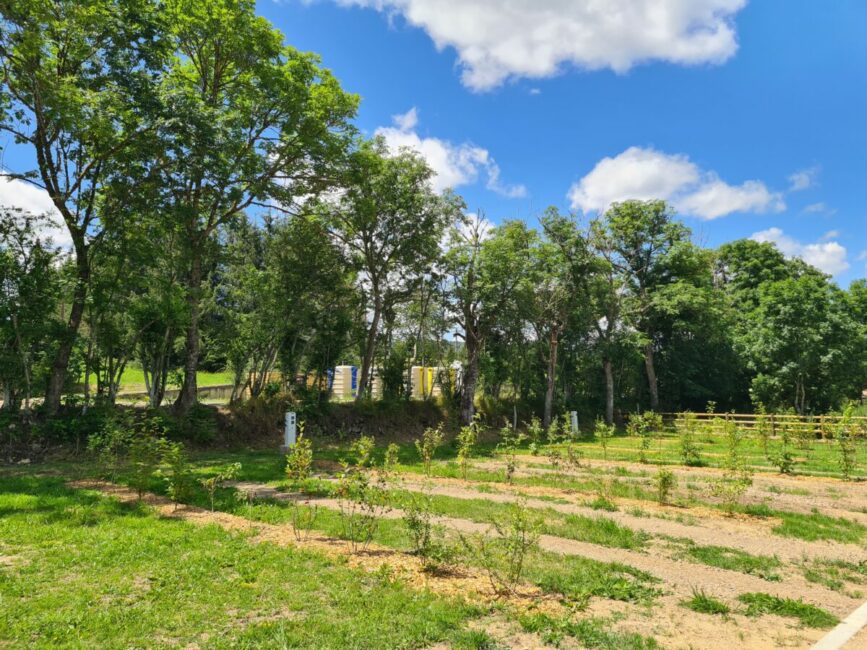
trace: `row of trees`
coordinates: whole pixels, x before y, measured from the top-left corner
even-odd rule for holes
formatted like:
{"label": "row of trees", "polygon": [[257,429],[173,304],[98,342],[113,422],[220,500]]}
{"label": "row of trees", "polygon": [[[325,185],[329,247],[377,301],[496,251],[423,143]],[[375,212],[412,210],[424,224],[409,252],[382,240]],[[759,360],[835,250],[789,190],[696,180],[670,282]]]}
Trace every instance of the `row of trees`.
{"label": "row of trees", "polygon": [[182,414],[195,405],[198,369],[231,369],[237,390],[259,395],[279,370],[286,387],[307,375],[322,377],[338,362],[359,365],[360,400],[369,395],[375,369],[389,398],[407,396],[406,377],[410,365],[463,365],[457,396],[463,421],[471,422],[478,399],[519,401],[542,410],[546,427],[559,407],[603,412],[610,422],[619,410],[702,408],[710,399],[729,409],[757,402],[802,412],[832,408],[867,384],[867,282],[857,282],[846,292],[800,260],[787,260],[771,245],[739,240],[715,250],[701,249],[663,201],[626,201],[586,224],[550,208],[535,229],[517,220],[493,227],[482,216],[468,216],[460,196],[431,190],[432,171],[417,153],[388,150],[382,141],[363,139],[352,124],[359,98],[345,92],[315,56],[296,51],[244,0],[9,0],[1,4],[0,61],[3,70],[0,127],[34,155],[35,168],[9,174],[13,178],[45,189],[70,236],[72,252],[59,251],[41,234],[46,216],[4,211],[0,231],[0,372],[5,408],[20,408],[38,394],[48,415],[58,412],[62,395],[83,382],[84,400],[115,400],[125,368],[141,366],[152,405],[162,404],[168,384],[181,385],[176,407]]}

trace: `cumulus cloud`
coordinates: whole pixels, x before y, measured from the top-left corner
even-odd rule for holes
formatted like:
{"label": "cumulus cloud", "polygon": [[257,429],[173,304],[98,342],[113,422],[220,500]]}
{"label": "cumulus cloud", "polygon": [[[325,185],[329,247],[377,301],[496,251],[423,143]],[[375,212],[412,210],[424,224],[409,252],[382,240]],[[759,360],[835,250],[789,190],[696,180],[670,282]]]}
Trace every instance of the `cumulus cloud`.
{"label": "cumulus cloud", "polygon": [[551,77],[568,64],[587,70],[610,69],[622,74],[641,62],[662,61],[684,65],[719,64],[732,57],[738,48],[734,17],[747,4],[745,0],[335,0],[338,5],[368,7],[392,16],[401,15],[409,24],[426,31],[439,50],[451,47],[456,51],[464,85],[476,91],[490,90],[510,79]]}
{"label": "cumulus cloud", "polygon": [[824,237],[815,243],[805,244],[787,235],[779,228],[773,227],[766,230],[754,233],[750,239],[759,242],[767,242],[775,244],[782,253],[790,257],[797,257],[822,271],[831,275],[835,275],[846,271],[850,266],[847,259],[847,249],[836,241],[826,241]]}
{"label": "cumulus cloud", "polygon": [[521,198],[527,195],[526,186],[505,184],[500,180],[501,170],[487,149],[468,143],[455,144],[438,138],[420,136],[416,130],[419,121],[417,108],[412,108],[408,113],[393,116],[393,126],[376,129],[376,135],[383,137],[390,149],[395,151],[403,147],[413,149],[423,156],[435,173],[433,184],[436,191],[474,184],[483,176],[488,189],[508,198]]}
{"label": "cumulus cloud", "polygon": [[573,208],[588,212],[605,211],[612,203],[632,199],[642,200],[659,199],[668,201],[679,211],[702,219],[711,220],[736,212],[774,212],[783,210],[785,205],[781,195],[768,189],[760,180],[749,180],[740,185],[731,185],[721,180],[715,172],[702,170],[685,155],[664,153],[651,148],[632,147],[613,157],[607,157],[598,162],[592,170],[571,187],[568,195]]}
{"label": "cumulus cloud", "polygon": [[807,169],[800,170],[790,175],[788,179],[790,184],[789,191],[793,192],[802,191],[811,188],[817,184],[818,175],[820,168],[815,166]]}
{"label": "cumulus cloud", "polygon": [[45,215],[48,221],[45,225],[41,235],[51,239],[55,245],[65,248],[71,248],[72,242],[68,232],[48,193],[32,184],[21,180],[0,176],[0,207],[16,209],[35,215]]}

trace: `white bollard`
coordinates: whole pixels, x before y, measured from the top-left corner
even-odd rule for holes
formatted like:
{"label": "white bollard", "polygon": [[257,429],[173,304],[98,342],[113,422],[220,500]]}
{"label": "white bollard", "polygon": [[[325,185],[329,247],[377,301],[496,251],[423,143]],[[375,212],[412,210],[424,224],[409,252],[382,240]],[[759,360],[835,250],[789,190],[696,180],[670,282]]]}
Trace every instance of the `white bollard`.
{"label": "white bollard", "polygon": [[286,412],[285,416],[284,437],[284,441],[283,452],[287,451],[296,444],[296,412]]}
{"label": "white bollard", "polygon": [[571,421],[571,431],[573,436],[577,436],[579,432],[578,425],[577,411],[570,411]]}

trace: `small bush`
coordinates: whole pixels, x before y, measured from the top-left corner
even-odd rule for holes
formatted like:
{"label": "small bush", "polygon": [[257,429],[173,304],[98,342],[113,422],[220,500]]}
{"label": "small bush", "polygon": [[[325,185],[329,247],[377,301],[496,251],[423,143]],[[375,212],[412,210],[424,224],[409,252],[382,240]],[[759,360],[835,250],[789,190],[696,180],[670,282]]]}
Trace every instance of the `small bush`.
{"label": "small bush", "polygon": [[294,500],[290,506],[290,514],[293,532],[296,541],[300,542],[304,542],[308,540],[317,520],[319,512],[319,505],[311,505],[309,501],[306,501],[302,504]]}
{"label": "small bush", "polygon": [[193,496],[195,483],[186,451],[182,443],[162,440],[160,444],[160,451],[161,457],[160,461],[159,474],[163,477],[167,484],[169,496],[176,505],[180,503],[188,502]]}
{"label": "small bush", "polygon": [[610,439],[615,433],[615,429],[614,425],[607,425],[600,417],[596,421],[594,431],[594,436],[601,444],[603,451],[603,456],[607,461],[607,453],[608,443]]}
{"label": "small bush", "polygon": [[424,571],[437,571],[452,561],[454,554],[453,550],[446,541],[445,530],[443,526],[433,523],[433,512],[432,497],[428,493],[410,495],[403,505],[403,521],[406,527],[413,553],[420,558]]}
{"label": "small bush", "polygon": [[506,521],[494,520],[488,535],[478,535],[471,537],[460,536],[465,549],[472,555],[487,574],[494,590],[500,593],[513,593],[523,577],[526,559],[529,553],[538,549],[542,520],[530,510],[523,500],[509,505]]}
{"label": "small bush", "polygon": [[304,436],[304,423],[300,421],[298,425],[299,431],[299,435],[294,446],[290,450],[286,457],[286,474],[288,479],[292,481],[303,481],[310,477],[313,460],[313,448],[312,441],[308,438]]}
{"label": "small bush", "polygon": [[671,491],[676,488],[677,482],[675,474],[671,471],[667,469],[660,469],[655,478],[655,483],[657,494],[657,500],[659,504],[666,505],[669,501]]}
{"label": "small bush", "polygon": [[200,483],[208,496],[211,510],[214,511],[215,507],[215,499],[216,491],[220,484],[226,481],[232,480],[236,478],[240,472],[242,467],[240,463],[233,463],[216,474],[205,479],[201,479]]}
{"label": "small bush", "polygon": [[524,434],[519,433],[513,429],[507,422],[500,432],[500,440],[497,446],[497,450],[505,454],[506,460],[505,479],[507,483],[511,484],[517,467],[517,449],[525,438]]}
{"label": "small bush", "polygon": [[699,447],[696,437],[697,429],[697,421],[696,417],[693,413],[685,412],[679,417],[676,424],[676,428],[680,436],[680,454],[682,463],[687,466],[700,466],[703,464],[701,459]]}
{"label": "small bush", "polygon": [[463,479],[467,479],[471,459],[473,455],[478,438],[479,420],[478,413],[470,424],[461,428],[458,434],[457,439],[458,450],[457,455],[458,461]]}
{"label": "small bush", "polygon": [[441,424],[435,428],[427,428],[424,432],[421,439],[415,441],[415,446],[422,460],[426,476],[430,477],[433,459],[438,449],[442,444],[444,440],[444,435]]}

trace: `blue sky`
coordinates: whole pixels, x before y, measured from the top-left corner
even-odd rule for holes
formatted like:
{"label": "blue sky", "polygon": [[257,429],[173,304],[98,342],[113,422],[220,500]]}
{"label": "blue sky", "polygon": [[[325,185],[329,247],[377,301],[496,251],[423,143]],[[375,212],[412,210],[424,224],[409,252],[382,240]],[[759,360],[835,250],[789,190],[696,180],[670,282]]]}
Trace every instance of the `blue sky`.
{"label": "blue sky", "polygon": [[[517,217],[533,223],[548,205],[589,215],[617,199],[658,197],[670,200],[701,244],[712,246],[744,236],[774,241],[789,255],[799,255],[835,276],[842,286],[867,274],[867,25],[867,3],[863,0],[496,0],[259,0],[258,9],[299,49],[318,52],[346,89],[362,96],[358,125],[366,134],[382,133],[392,144],[419,147],[438,173],[437,186],[453,185],[473,212],[481,210],[494,222]],[[39,207],[46,202],[32,188],[0,183],[0,203]],[[30,166],[29,156],[14,147],[4,153],[3,164],[18,171]]]}
{"label": "blue sky", "polygon": [[[612,199],[658,195],[671,199],[700,242],[709,246],[752,235],[776,241],[790,255],[800,255],[832,272],[842,285],[867,274],[867,221],[867,3],[862,0],[667,0],[610,0],[608,5],[623,12],[619,24],[594,13],[588,1],[570,0],[259,0],[258,9],[298,48],[318,52],[347,89],[362,95],[358,124],[367,133],[383,132],[393,143],[422,147],[441,176],[465,197],[470,211],[481,210],[493,221],[518,217],[533,222],[547,205],[590,213]],[[661,6],[667,13],[657,25],[652,17]]]}

